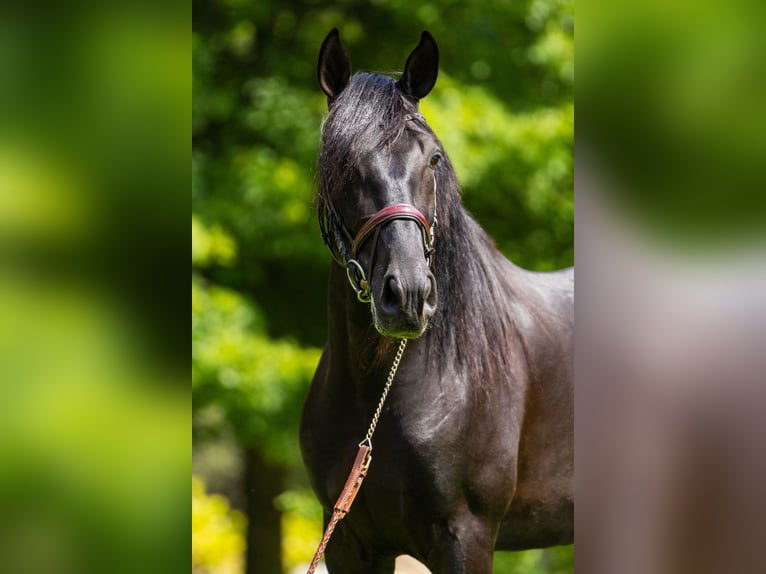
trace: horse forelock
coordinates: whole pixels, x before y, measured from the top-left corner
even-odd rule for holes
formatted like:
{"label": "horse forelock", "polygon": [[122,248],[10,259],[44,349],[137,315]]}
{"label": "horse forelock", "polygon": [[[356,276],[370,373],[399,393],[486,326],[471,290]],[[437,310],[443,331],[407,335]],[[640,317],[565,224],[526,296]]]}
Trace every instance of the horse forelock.
{"label": "horse forelock", "polygon": [[357,73],[352,78],[348,86],[333,103],[322,126],[321,148],[318,161],[319,195],[325,198],[336,198],[353,175],[354,169],[370,152],[387,150],[398,140],[410,124],[418,125],[418,129],[430,131],[414,105],[406,99],[396,85],[394,79],[380,74],[368,73]]}

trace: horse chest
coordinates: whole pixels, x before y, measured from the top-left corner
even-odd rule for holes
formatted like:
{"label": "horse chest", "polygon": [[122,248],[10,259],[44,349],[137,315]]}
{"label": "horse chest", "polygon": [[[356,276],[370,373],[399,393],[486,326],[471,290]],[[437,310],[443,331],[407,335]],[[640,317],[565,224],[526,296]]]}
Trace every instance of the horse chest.
{"label": "horse chest", "polygon": [[[479,458],[496,437],[485,434],[481,439],[483,449],[474,447],[470,428],[472,410],[466,408],[467,395],[462,384],[450,389],[438,384],[429,387],[403,377],[394,387],[382,412],[373,441],[372,464],[357,504],[368,507],[371,513],[383,513],[401,520],[422,512],[441,514],[462,495],[463,478],[471,473]],[[334,403],[324,402],[310,429],[316,451],[322,455],[306,461],[320,488],[324,505],[330,505],[345,482],[357,444],[364,438],[373,408],[369,404],[361,405],[350,395],[337,394]],[[499,474],[510,462],[498,459],[482,463],[484,475]],[[498,472],[491,473],[487,470],[493,465],[499,468]]]}

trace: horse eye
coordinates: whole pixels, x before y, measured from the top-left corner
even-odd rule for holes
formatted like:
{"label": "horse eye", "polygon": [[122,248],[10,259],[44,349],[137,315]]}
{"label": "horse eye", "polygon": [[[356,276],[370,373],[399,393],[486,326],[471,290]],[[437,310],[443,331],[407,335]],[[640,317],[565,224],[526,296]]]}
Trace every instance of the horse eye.
{"label": "horse eye", "polygon": [[434,153],[431,158],[429,165],[431,169],[435,169],[438,164],[442,158],[442,155],[439,153]]}

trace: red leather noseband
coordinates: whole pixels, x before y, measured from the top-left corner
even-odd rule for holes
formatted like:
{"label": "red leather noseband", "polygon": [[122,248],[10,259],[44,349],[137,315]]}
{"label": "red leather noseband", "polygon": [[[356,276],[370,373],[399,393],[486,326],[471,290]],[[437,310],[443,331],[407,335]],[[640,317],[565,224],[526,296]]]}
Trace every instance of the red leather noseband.
{"label": "red leather noseband", "polygon": [[433,241],[432,233],[429,222],[423,214],[414,206],[410,204],[393,204],[382,209],[365,222],[356,235],[352,243],[351,248],[352,257],[356,257],[360,248],[373,231],[378,227],[391,220],[398,219],[409,219],[418,223],[422,231],[425,245],[428,252],[432,249]]}

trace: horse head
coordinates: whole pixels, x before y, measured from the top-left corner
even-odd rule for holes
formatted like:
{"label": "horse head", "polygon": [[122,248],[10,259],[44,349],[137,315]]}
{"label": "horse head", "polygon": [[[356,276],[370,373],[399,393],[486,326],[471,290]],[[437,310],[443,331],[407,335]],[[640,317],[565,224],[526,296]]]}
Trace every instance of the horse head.
{"label": "horse head", "polygon": [[336,261],[346,268],[350,282],[360,301],[370,304],[375,327],[383,336],[412,338],[421,336],[437,306],[436,282],[431,269],[435,247],[434,235],[437,221],[437,177],[444,155],[441,145],[418,110],[418,101],[429,93],[435,84],[438,71],[438,48],[432,36],[424,31],[418,45],[408,57],[401,78],[397,81],[381,75],[361,73],[351,76],[351,63],[335,28],[327,36],[320,50],[318,65],[318,81],[328,100],[328,117],[324,124],[319,164],[320,190],[318,201],[323,235]]}

